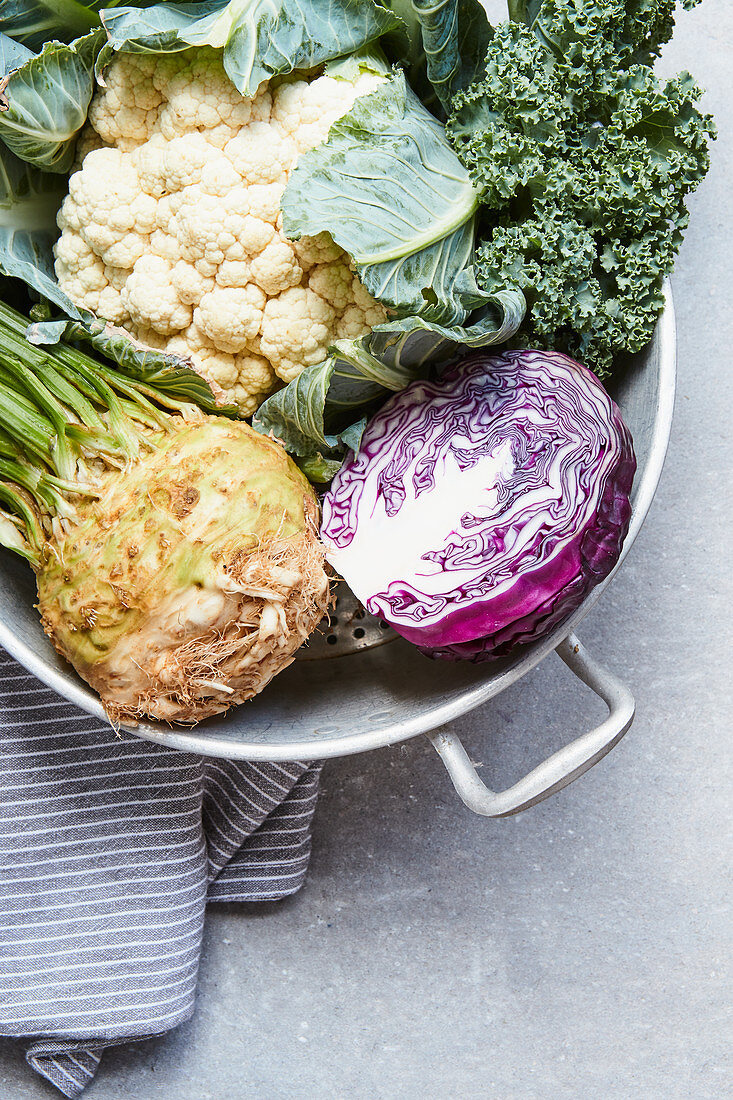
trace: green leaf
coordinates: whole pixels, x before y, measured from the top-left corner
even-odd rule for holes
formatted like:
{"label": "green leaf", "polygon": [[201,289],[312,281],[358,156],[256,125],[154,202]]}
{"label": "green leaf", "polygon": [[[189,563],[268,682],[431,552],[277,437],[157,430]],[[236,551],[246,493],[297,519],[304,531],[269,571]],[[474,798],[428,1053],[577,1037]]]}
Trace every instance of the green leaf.
{"label": "green leaf", "polygon": [[461,323],[478,302],[477,291],[466,299],[459,275],[471,261],[477,196],[467,173],[446,140],[444,129],[409,89],[402,72],[395,72],[375,91],[358,99],[351,111],[332,126],[327,141],[300,157],[281,200],[285,232],[291,239],[326,231],[353,257],[360,278],[375,297],[400,314],[419,312],[438,323]]}
{"label": "green leaf", "polygon": [[[40,49],[44,43],[51,39],[69,42],[100,26],[99,11],[119,6],[119,0],[92,0],[88,3],[81,0],[3,0],[0,4],[0,32],[4,32],[35,50]],[[156,0],[137,0],[137,7],[147,7]]]}
{"label": "green leaf", "polygon": [[33,51],[29,49],[24,45],[16,41],[0,31],[0,73],[5,74],[23,64],[34,56]]}
{"label": "green leaf", "polygon": [[[326,360],[307,368],[294,380],[262,403],[253,420],[253,426],[262,433],[275,435],[291,453],[303,457],[322,449],[331,450],[337,447],[345,435],[353,441],[352,423],[355,409],[361,409],[389,392],[399,391],[413,379],[416,370],[401,361],[398,340],[383,362],[368,349],[369,336],[354,340],[337,341],[329,350],[330,354]],[[328,431],[327,420],[343,421],[345,412],[349,423],[340,430]]]}
{"label": "green leaf", "polygon": [[5,32],[34,49],[40,49],[43,43],[52,38],[69,41],[90,31],[99,25],[98,8],[104,6],[103,2],[88,4],[70,0],[4,0],[0,6],[0,31]]}
{"label": "green leaf", "polygon": [[411,4],[421,28],[423,50],[425,55],[427,76],[443,108],[448,111],[453,95],[481,76],[485,69],[486,52],[491,34],[491,29],[486,12],[479,0],[412,0]]}
{"label": "green leaf", "polygon": [[66,193],[66,180],[59,176],[41,172],[20,160],[0,144],[0,273],[21,279],[41,295],[49,299],[71,316],[78,319],[82,315],[58,286],[54,270],[53,244],[57,236],[56,213]]}
{"label": "green leaf", "polygon": [[195,45],[223,48],[223,61],[226,72],[242,95],[252,95],[263,80],[301,68],[308,69],[334,58],[350,54],[387,33],[401,29],[401,22],[387,9],[367,0],[210,0],[206,3],[184,4],[159,4],[144,11],[131,7],[103,13],[103,21],[110,40],[99,58],[99,68],[103,67],[115,51],[144,52],[176,52]]}
{"label": "green leaf", "polygon": [[236,408],[218,403],[216,395],[207,381],[196,372],[189,361],[176,355],[147,348],[135,341],[129,334],[83,311],[80,321],[57,320],[34,323],[28,328],[27,337],[32,344],[41,346],[57,344],[61,339],[66,342],[79,341],[90,344],[94,349],[114,362],[127,374],[178,400],[195,403],[208,412],[237,416]]}
{"label": "green leaf", "polygon": [[73,160],[76,135],[85,122],[94,87],[94,63],[103,39],[102,31],[94,31],[68,45],[57,42],[48,42],[40,54],[31,57],[0,80],[0,138],[20,158],[43,169],[59,173],[68,173]]}
{"label": "green leaf", "polygon": [[509,12],[516,21],[497,26],[489,44],[485,77],[454,97],[446,132],[488,208],[486,239],[477,250],[474,267],[479,285],[486,290],[513,288],[526,292],[529,310],[514,343],[564,350],[604,376],[619,355],[639,351],[650,338],[663,303],[662,284],[672,267],[687,222],[686,197],[703,178],[709,166],[708,141],[716,135],[712,119],[697,108],[701,92],[686,72],[662,85],[643,61],[651,59],[671,34],[674,0],[642,0],[608,3],[561,0],[516,0]]}

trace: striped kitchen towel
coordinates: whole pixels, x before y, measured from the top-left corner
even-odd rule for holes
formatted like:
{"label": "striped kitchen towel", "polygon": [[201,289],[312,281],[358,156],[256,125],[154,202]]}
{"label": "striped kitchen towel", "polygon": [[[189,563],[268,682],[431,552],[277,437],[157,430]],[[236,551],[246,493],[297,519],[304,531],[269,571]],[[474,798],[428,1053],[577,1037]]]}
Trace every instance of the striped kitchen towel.
{"label": "striped kitchen towel", "polygon": [[29,1038],[28,1063],[68,1097],[76,1097],[91,1080],[106,1046],[163,1034],[192,1015],[206,901],[237,902],[278,899],[295,892],[304,880],[310,852],[310,827],[318,790],[320,764],[242,764],[181,753],[114,731],[47,689],[0,649],[0,1035]]}

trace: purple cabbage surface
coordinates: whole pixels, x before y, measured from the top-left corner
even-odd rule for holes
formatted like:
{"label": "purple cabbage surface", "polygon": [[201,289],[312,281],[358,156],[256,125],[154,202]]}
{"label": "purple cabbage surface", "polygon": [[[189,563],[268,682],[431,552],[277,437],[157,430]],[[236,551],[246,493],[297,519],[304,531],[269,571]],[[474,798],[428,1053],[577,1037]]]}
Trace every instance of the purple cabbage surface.
{"label": "purple cabbage surface", "polygon": [[369,422],[358,452],[349,455],[324,500],[322,534],[331,562],[368,609],[432,657],[480,660],[506,655],[515,645],[531,643],[552,631],[580,605],[590,590],[610,573],[620,554],[631,516],[629,496],[636,466],[631,437],[615,404],[591,371],[561,353],[529,350],[493,355],[476,352],[458,363],[436,383],[415,382],[392,398]]}

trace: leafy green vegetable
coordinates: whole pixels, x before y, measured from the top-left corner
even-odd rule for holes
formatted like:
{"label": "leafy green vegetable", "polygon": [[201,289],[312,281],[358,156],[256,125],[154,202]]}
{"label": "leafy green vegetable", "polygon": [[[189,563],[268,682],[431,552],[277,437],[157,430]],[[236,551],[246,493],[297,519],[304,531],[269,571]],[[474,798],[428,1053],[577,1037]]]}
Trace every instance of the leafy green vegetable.
{"label": "leafy green vegetable", "polygon": [[484,9],[478,0],[412,0],[411,5],[420,24],[427,76],[443,108],[447,111],[454,94],[482,75],[485,67],[485,58],[490,36],[490,26]]}
{"label": "leafy green vegetable", "polygon": [[[477,195],[470,178],[447,143],[443,126],[427,111],[407,85],[402,71],[394,72],[372,93],[360,98],[349,113],[333,125],[326,142],[301,157],[292,173],[281,202],[285,232],[293,238],[327,231],[353,258],[356,270],[369,292],[389,307],[395,318],[359,340],[337,342],[327,360],[311,367],[262,405],[253,421],[258,430],[273,434],[305,462],[310,477],[317,468],[332,475],[336,453],[358,437],[344,437],[343,426],[391,390],[398,390],[442,358],[455,354],[460,346],[478,347],[503,342],[517,330],[526,307],[521,289],[478,288],[473,269]],[[328,71],[337,76],[338,64]]]}
{"label": "leafy green vegetable", "polygon": [[44,43],[51,38],[68,41],[85,34],[99,25],[98,8],[105,6],[113,6],[113,2],[105,4],[102,0],[96,0],[92,3],[84,3],[77,0],[4,0],[0,6],[0,32],[4,32],[33,49],[40,49]]}
{"label": "leafy green vegetable", "polygon": [[17,158],[0,143],[0,273],[21,279],[33,289],[56,304],[72,317],[80,319],[81,313],[58,287],[54,270],[53,245],[57,235],[56,214],[65,194],[66,182],[62,177],[39,171]]}
{"label": "leafy green vegetable", "polygon": [[[2,0],[0,7],[0,32],[5,32],[34,50],[40,50],[44,43],[51,39],[69,42],[100,26],[99,12],[119,6],[119,0],[92,0],[88,2],[81,0]],[[136,7],[148,7],[157,0],[136,0]]]}
{"label": "leafy green vegetable", "polygon": [[389,57],[405,70],[409,85],[428,109],[443,121],[452,95],[483,74],[486,50],[491,32],[486,13],[480,0],[382,0],[405,24],[408,37],[396,40],[400,48],[395,49],[391,40],[384,44]]}
{"label": "leafy green vegetable", "polygon": [[371,94],[360,97],[350,112],[332,126],[327,141],[302,156],[291,174],[281,204],[285,233],[292,238],[328,231],[354,260],[360,278],[374,296],[400,315],[419,313],[437,323],[460,324],[480,301],[479,291],[465,289],[459,276],[471,262],[477,196],[471,180],[445,138],[444,127],[433,118],[407,86],[403,72],[395,72]]}
{"label": "leafy green vegetable", "polygon": [[608,4],[589,0],[531,0],[511,7],[530,27],[512,23],[497,26],[488,50],[486,77],[454,98],[447,133],[479,192],[489,214],[487,238],[476,254],[476,279],[484,290],[513,287],[526,293],[529,309],[518,342],[566,350],[602,374],[608,371],[616,354],[640,350],[648,341],[663,303],[662,281],[672,268],[687,221],[685,199],[704,177],[709,163],[707,140],[716,134],[711,119],[696,108],[701,92],[686,72],[662,86],[642,61],[652,59],[671,32],[672,2],[660,0]]}
{"label": "leafy green vegetable", "polygon": [[[509,19],[526,24],[544,47],[561,59],[573,57],[574,67],[598,74],[605,69],[612,73],[615,64],[619,63],[626,68],[634,64],[651,65],[659,55],[662,47],[673,35],[676,0],[615,0],[610,4],[595,0],[591,3],[579,3],[575,0],[508,0]],[[689,9],[697,5],[701,0],[682,0],[682,7]]]}
{"label": "leafy green vegetable", "polygon": [[228,75],[242,95],[253,95],[261,82],[275,75],[288,73],[297,68],[312,68],[334,58],[350,54],[387,33],[399,30],[402,25],[389,10],[369,0],[237,0],[207,0],[203,3],[181,5],[162,3],[142,11],[132,6],[103,14],[109,41],[99,58],[99,68],[103,67],[113,52],[120,50],[132,52],[176,52],[192,46],[210,46],[223,49],[223,64]]}
{"label": "leafy green vegetable", "polygon": [[94,87],[94,63],[103,38],[102,31],[94,31],[69,44],[48,41],[40,54],[31,56],[0,80],[0,137],[13,152],[29,163],[51,172],[68,173],[73,160],[76,135],[85,122]]}
{"label": "leafy green vegetable", "polygon": [[33,51],[29,49],[24,45],[7,36],[6,34],[0,32],[0,73],[5,74],[18,67],[23,64],[34,56]]}

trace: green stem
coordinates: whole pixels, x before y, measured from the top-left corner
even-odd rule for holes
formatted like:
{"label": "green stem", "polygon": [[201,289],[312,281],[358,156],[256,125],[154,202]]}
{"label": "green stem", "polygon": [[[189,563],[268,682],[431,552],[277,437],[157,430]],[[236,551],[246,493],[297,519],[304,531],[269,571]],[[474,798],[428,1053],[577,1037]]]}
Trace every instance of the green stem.
{"label": "green stem", "polygon": [[14,356],[5,354],[3,362],[6,370],[9,371],[52,423],[56,433],[56,438],[52,446],[52,454],[55,471],[62,477],[69,477],[73,474],[76,463],[76,456],[69,446],[66,436],[66,431],[69,421],[69,410],[62,405],[31,369]]}
{"label": "green stem", "polygon": [[108,417],[107,429],[116,440],[120,450],[130,462],[138,457],[140,452],[140,434],[135,430],[132,422],[126,414],[116,393],[99,374],[98,365],[90,360],[91,367],[84,361],[85,357],[80,354],[78,361],[74,363],[72,369],[78,378],[84,381],[97,395],[97,401],[106,406]]}
{"label": "green stem", "polygon": [[7,385],[0,385],[0,424],[6,431],[12,440],[18,444],[22,451],[46,463],[50,464],[55,436],[54,428],[47,418],[39,414],[36,408],[29,402],[25,396]]}
{"label": "green stem", "polygon": [[25,489],[45,511],[69,518],[75,515],[75,509],[68,503],[55,486],[44,477],[43,472],[32,467],[15,461],[0,458],[0,476]]}
{"label": "green stem", "polygon": [[[9,531],[5,531],[6,538],[0,537],[0,544],[21,554],[34,564],[38,564],[39,558],[39,551],[44,539],[42,528],[37,515],[32,506],[16,487],[0,482],[0,498],[20,519],[25,530],[30,548],[27,552],[22,549],[15,543],[8,539]],[[7,522],[11,522],[10,517],[6,516]]]}

